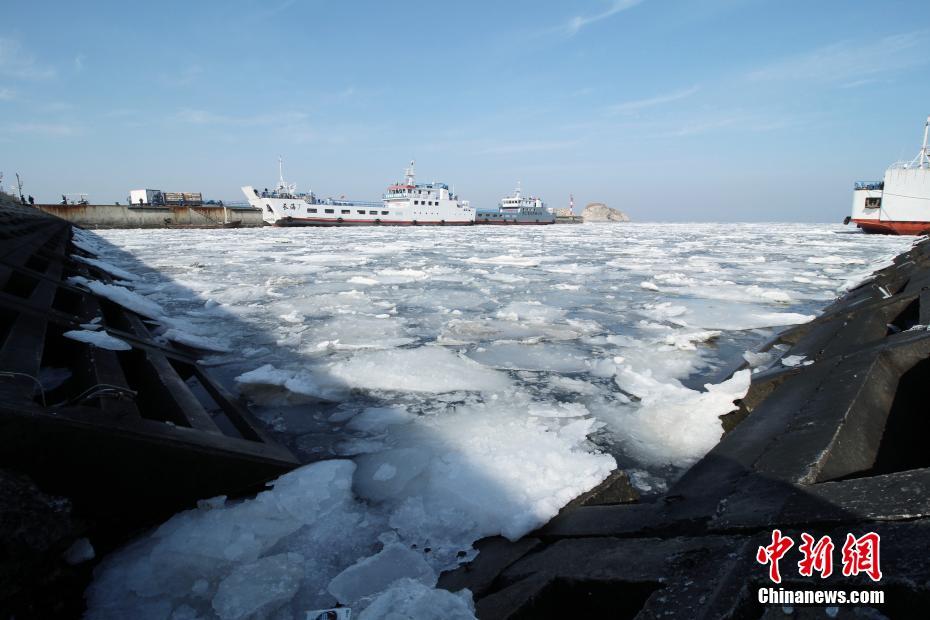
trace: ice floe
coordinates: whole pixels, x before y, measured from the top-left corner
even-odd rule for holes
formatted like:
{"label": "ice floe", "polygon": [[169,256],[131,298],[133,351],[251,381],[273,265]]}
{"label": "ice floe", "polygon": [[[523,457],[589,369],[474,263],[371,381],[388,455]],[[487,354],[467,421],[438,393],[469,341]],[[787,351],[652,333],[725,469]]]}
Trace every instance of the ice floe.
{"label": "ice floe", "polygon": [[[474,556],[473,541],[496,534],[516,539],[546,522],[573,498],[603,481],[620,462],[641,493],[658,493],[720,440],[722,416],[748,389],[750,369],[719,379],[746,359],[754,370],[773,363],[782,350],[751,353],[781,327],[807,321],[840,292],[866,280],[877,264],[911,244],[902,238],[837,234],[842,228],[820,225],[631,224],[620,227],[558,226],[539,228],[291,229],[81,232],[75,243],[115,269],[94,265],[125,281],[127,286],[73,280],[137,312],[162,321],[165,339],[218,344],[216,372],[251,401],[259,417],[290,441],[303,459],[320,459],[278,479],[268,491],[243,501],[211,500],[178,515],[103,560],[87,593],[89,618],[184,618],[303,617],[309,610],[348,605],[356,617],[471,618],[474,612],[470,594],[435,589],[440,572]],[[149,268],[137,277],[122,248]]]}
{"label": "ice floe", "polygon": [[63,333],[63,337],[89,344],[99,348],[116,351],[131,350],[131,346],[123,340],[115,337],[103,331],[86,330],[71,330]]}

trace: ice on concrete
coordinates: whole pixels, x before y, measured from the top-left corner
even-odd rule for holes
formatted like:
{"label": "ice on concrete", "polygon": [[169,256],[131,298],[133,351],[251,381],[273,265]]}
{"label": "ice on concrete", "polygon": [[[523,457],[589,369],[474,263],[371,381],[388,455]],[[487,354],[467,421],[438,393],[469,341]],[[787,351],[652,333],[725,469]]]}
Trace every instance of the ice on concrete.
{"label": "ice on concrete", "polygon": [[97,259],[82,256],[74,253],[72,257],[80,262],[93,266],[119,279],[123,280],[132,281],[137,279],[136,275],[128,271],[111,264],[111,263]]}
{"label": "ice on concrete", "polygon": [[63,333],[64,337],[81,342],[87,343],[99,348],[116,351],[132,350],[132,346],[124,341],[109,334],[103,331],[85,330],[71,330]]}
{"label": "ice on concrete", "polygon": [[751,351],[747,351],[743,353],[743,358],[751,368],[758,368],[768,365],[773,359],[775,354],[771,351],[757,352]]}
{"label": "ice on concrete", "polygon": [[269,616],[285,607],[294,613],[334,603],[330,595],[318,593],[327,582],[353,562],[352,558],[371,554],[370,527],[381,528],[376,519],[364,517],[364,509],[351,495],[351,479],[356,465],[347,460],[332,460],[306,466],[279,478],[273,488],[249,500],[186,511],[179,514],[119,552],[106,557],[96,571],[96,579],[87,592],[89,618],[155,617],[160,611],[186,605],[195,609],[201,617],[237,618]]}
{"label": "ice on concrete", "polygon": [[734,401],[743,397],[749,389],[750,374],[748,370],[739,371],[726,381],[716,385],[705,384],[705,391],[692,390],[677,383],[657,381],[649,372],[639,373],[625,367],[620,369],[616,377],[617,385],[640,399],[639,403],[619,413],[614,423],[623,434],[623,441],[630,453],[644,463],[655,465],[687,466],[697,461],[718,442],[724,432],[718,417],[736,409]]}
{"label": "ice on concrete", "polygon": [[159,304],[127,288],[94,280],[90,280],[81,276],[74,276],[68,279],[68,283],[76,286],[80,286],[100,296],[108,299],[138,314],[151,318],[158,318],[164,316],[164,311]]}
{"label": "ice on concrete", "polygon": [[206,351],[223,352],[230,352],[230,348],[226,345],[212,338],[189,333],[175,328],[169,328],[160,334],[161,338]]}

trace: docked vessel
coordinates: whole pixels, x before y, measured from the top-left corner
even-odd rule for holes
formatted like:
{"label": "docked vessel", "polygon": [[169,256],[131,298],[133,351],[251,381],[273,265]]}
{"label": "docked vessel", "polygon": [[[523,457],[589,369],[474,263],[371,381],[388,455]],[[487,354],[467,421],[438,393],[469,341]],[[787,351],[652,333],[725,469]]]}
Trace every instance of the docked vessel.
{"label": "docked vessel", "polygon": [[249,185],[241,188],[251,206],[261,210],[265,224],[277,226],[340,226],[363,225],[471,225],[475,223],[475,212],[465,200],[461,202],[445,183],[416,183],[414,161],[405,171],[404,181],[390,185],[379,203],[336,199],[319,199],[312,192],[300,193],[296,191],[296,185],[284,182],[282,165],[279,159],[279,182],[275,189],[260,192]]}
{"label": "docked vessel", "polygon": [[860,182],[855,185],[851,215],[843,223],[853,222],[866,233],[909,235],[930,234],[930,150],[928,146],[928,131],[930,127],[930,116],[925,123],[922,147],[916,157],[910,161],[893,163],[886,171],[883,180],[879,182]]}
{"label": "docked vessel", "polygon": [[506,225],[510,224],[537,225],[554,224],[556,219],[552,210],[547,208],[541,199],[530,196],[523,196],[519,183],[514,193],[501,199],[497,208],[491,209],[479,209],[476,213],[476,224],[489,224]]}

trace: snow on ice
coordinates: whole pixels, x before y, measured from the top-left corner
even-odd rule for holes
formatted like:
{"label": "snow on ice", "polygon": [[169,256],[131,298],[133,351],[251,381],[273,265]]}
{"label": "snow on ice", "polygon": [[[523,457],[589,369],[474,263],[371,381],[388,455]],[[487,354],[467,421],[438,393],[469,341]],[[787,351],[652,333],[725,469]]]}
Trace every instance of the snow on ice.
{"label": "snow on ice", "polygon": [[64,337],[81,342],[87,343],[99,348],[117,351],[126,350],[131,350],[132,346],[120,339],[110,335],[106,332],[87,329],[82,330],[73,330],[62,333]]}
{"label": "snow on ice", "polygon": [[[754,369],[772,362],[777,352],[752,352],[779,328],[807,321],[842,291],[868,281],[872,269],[911,244],[907,239],[837,233],[843,229],[825,225],[624,225],[505,228],[170,230],[80,232],[76,243],[99,256],[91,264],[123,280],[123,286],[75,278],[77,283],[162,323],[162,337],[211,351],[213,374],[250,399],[257,415],[287,439],[307,465],[280,478],[256,497],[235,502],[216,497],[176,516],[103,560],[87,593],[90,618],[303,618],[308,610],[350,605],[354,617],[472,618],[471,593],[435,589],[439,573],[475,556],[471,543],[491,534],[517,539],[548,521],[571,499],[596,485],[620,465],[643,494],[659,492],[710,449],[723,434],[719,419],[749,387],[749,369],[714,384],[746,359]],[[140,260],[148,270],[132,276]]]}

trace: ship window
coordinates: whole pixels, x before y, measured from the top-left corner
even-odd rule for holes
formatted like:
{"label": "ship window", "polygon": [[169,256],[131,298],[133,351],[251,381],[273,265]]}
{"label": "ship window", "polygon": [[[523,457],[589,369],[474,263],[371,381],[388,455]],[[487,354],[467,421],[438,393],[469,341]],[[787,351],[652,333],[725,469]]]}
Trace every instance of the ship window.
{"label": "ship window", "polygon": [[365,215],[365,210],[357,210],[357,213],[361,215]]}
{"label": "ship window", "polygon": [[368,214],[373,215],[377,215],[378,212],[376,210],[372,210],[368,212]]}
{"label": "ship window", "polygon": [[335,212],[334,211],[333,209],[325,209],[325,213],[331,214]]}
{"label": "ship window", "polygon": [[344,209],[340,211],[342,212],[340,213],[345,214],[349,214],[350,212],[350,210],[346,209]]}
{"label": "ship window", "polygon": [[414,200],[414,205],[419,205],[419,200]]}
{"label": "ship window", "polygon": [[881,197],[867,197],[865,200],[865,208],[877,208],[881,206]]}
{"label": "ship window", "polygon": [[388,215],[389,213],[389,211],[381,211],[381,215]]}

